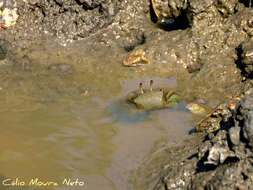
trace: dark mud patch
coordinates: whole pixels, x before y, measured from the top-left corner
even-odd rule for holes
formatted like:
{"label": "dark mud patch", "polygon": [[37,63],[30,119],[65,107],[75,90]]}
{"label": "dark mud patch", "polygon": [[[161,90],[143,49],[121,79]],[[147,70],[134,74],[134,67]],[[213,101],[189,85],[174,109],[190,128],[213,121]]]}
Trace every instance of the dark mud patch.
{"label": "dark mud patch", "polygon": [[[143,160],[139,166],[138,170],[135,171],[133,176],[131,176],[133,180],[131,180],[134,184],[135,189],[139,190],[144,189],[150,190],[153,189],[171,189],[175,186],[176,187],[184,187],[185,183],[184,179],[194,174],[196,172],[193,168],[197,160],[197,156],[196,153],[198,149],[198,144],[203,140],[198,136],[194,135],[186,139],[181,145],[171,146],[169,147],[165,145],[157,149],[152,152]],[[169,187],[166,181],[173,181]],[[161,178],[161,176],[166,176],[165,178]]]}
{"label": "dark mud patch", "polygon": [[[92,2],[88,1],[77,1],[73,0],[71,1],[49,1],[51,2],[43,1],[28,1],[20,7],[19,6],[18,12],[20,16],[20,20],[24,19],[26,20],[26,24],[30,23],[30,26],[22,25],[19,32],[27,32],[31,30],[35,31],[38,34],[48,32],[52,34],[58,36],[56,37],[63,40],[75,40],[86,37],[102,28],[107,26],[112,23],[114,17],[117,13],[120,8],[121,1],[96,1]],[[33,24],[35,21],[36,25]]]}
{"label": "dark mud patch", "polygon": [[186,30],[184,29],[190,28],[190,24],[188,20],[186,11],[182,11],[180,15],[173,21],[165,20],[160,21],[157,25],[160,29],[162,29],[166,31],[181,30]]}

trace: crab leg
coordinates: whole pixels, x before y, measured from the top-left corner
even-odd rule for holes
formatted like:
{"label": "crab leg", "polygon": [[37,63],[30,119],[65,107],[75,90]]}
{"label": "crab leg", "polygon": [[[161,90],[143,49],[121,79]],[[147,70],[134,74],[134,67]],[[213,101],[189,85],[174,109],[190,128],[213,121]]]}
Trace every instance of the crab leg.
{"label": "crab leg", "polygon": [[142,56],[142,60],[147,64],[150,64],[150,62],[147,58],[143,57]]}
{"label": "crab leg", "polygon": [[150,80],[150,91],[152,91],[153,80]]}
{"label": "crab leg", "polygon": [[207,117],[205,117],[196,124],[198,125],[209,118],[216,110],[218,110],[221,104],[220,104],[216,106],[210,113],[205,116]]}

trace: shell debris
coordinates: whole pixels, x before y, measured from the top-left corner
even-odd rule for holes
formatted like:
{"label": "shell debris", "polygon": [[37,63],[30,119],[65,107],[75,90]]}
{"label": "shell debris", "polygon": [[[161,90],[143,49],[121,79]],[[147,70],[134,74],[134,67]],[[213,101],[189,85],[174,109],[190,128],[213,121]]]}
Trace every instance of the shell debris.
{"label": "shell debris", "polygon": [[13,4],[12,7],[4,7],[6,6],[6,2],[4,1],[0,1],[0,24],[6,26],[4,27],[9,27],[15,25],[17,20],[19,16],[17,13],[17,10],[16,3]]}

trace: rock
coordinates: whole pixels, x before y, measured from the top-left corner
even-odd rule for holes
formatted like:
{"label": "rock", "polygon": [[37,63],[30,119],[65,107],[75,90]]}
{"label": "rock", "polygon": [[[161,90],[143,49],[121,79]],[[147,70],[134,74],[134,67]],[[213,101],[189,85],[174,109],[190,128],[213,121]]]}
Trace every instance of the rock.
{"label": "rock", "polygon": [[248,96],[246,96],[246,97],[242,99],[240,103],[240,107],[239,109],[241,110],[239,110],[242,114],[242,112],[245,113],[249,110],[253,110],[253,98],[252,98]]}
{"label": "rock", "polygon": [[247,168],[251,168],[251,164],[246,161],[242,161],[229,166],[227,165],[222,166],[224,167],[217,167],[214,171],[208,172],[203,172],[203,174],[197,176],[197,177],[194,181],[193,179],[191,186],[187,189],[191,190],[202,189],[214,190],[215,189],[224,190],[239,189],[241,190],[252,189],[252,179],[250,179],[252,175],[252,171],[249,170],[252,170]]}
{"label": "rock", "polygon": [[184,10],[187,8],[187,0],[170,0],[166,1],[162,0],[153,0],[154,4],[155,5],[153,5],[156,10],[158,14],[161,18],[159,19],[164,20],[168,20],[173,22],[182,12]]}
{"label": "rock", "polygon": [[253,147],[253,120],[252,122],[253,114],[253,100],[251,97],[247,96],[246,97],[242,99],[240,103],[237,107],[235,119],[238,121],[237,125],[241,127],[242,127],[243,133],[244,138],[247,140],[249,145]]}
{"label": "rock", "polygon": [[[231,150],[230,149],[229,145],[228,147],[227,131],[223,130],[219,130],[217,134],[209,140],[206,142],[208,142],[213,145],[210,148],[210,145],[207,152],[208,154],[206,161],[204,161],[204,164],[210,164],[218,166],[219,164],[223,164],[227,158],[232,158],[236,157],[235,153]],[[202,159],[205,159],[205,157],[202,157]]]}
{"label": "rock", "polygon": [[239,145],[240,141],[240,128],[238,127],[233,127],[229,129],[229,134],[230,140],[233,144],[234,145]]}
{"label": "rock", "polygon": [[242,44],[242,52],[241,59],[242,59],[241,61],[243,65],[245,71],[249,76],[253,71],[253,40],[249,40],[251,41],[248,41]]}
{"label": "rock", "polygon": [[249,145],[253,147],[253,120],[252,122],[253,114],[253,110],[251,111],[249,111],[248,114],[247,113],[244,117],[244,122],[243,133],[245,138],[249,141]]}
{"label": "rock", "polygon": [[208,157],[206,162],[203,163],[208,164],[212,164],[216,165],[223,164],[228,157],[235,157],[235,156],[234,152],[230,151],[228,147],[223,147],[218,145],[214,145],[209,151]]}

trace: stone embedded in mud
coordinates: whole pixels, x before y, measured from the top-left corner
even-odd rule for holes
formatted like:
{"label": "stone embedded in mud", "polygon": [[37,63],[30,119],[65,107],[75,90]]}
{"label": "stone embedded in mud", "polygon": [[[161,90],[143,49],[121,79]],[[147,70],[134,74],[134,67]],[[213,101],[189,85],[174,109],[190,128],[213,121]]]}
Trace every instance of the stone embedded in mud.
{"label": "stone embedded in mud", "polygon": [[234,145],[239,145],[240,141],[240,128],[238,127],[233,127],[229,129],[229,134],[230,140],[233,144]]}

